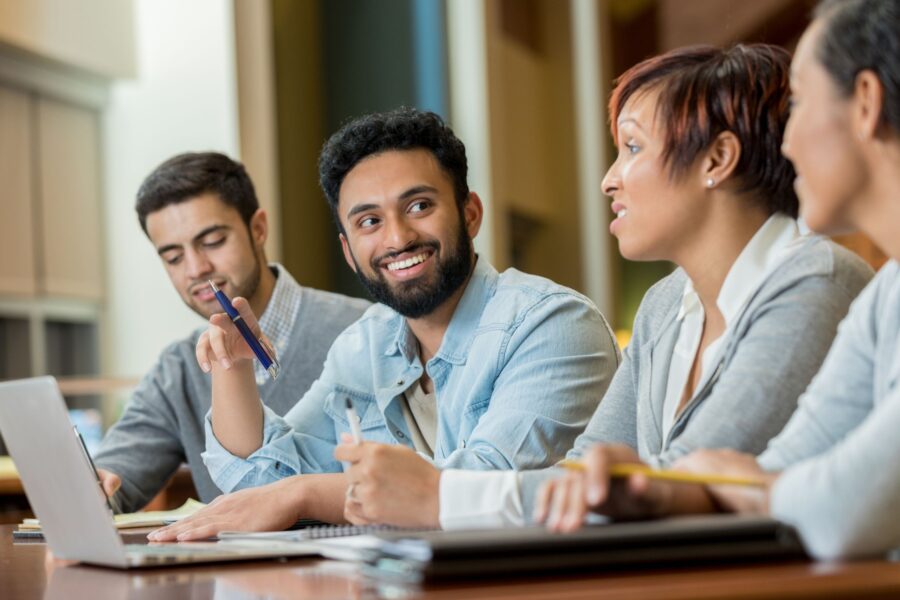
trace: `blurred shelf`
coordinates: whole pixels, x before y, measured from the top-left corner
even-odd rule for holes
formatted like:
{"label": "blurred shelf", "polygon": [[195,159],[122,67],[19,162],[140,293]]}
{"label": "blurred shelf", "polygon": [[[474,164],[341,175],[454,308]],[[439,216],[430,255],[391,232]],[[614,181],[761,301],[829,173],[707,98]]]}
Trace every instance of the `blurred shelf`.
{"label": "blurred shelf", "polygon": [[138,384],[140,378],[130,377],[66,377],[57,379],[61,391],[64,396],[78,396],[103,394],[132,389]]}

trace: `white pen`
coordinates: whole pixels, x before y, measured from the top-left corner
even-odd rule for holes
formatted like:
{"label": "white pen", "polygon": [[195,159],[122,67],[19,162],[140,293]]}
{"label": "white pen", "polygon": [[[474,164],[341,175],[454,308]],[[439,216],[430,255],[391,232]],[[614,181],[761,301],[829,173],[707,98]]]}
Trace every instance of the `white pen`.
{"label": "white pen", "polygon": [[354,439],[354,443],[359,444],[363,441],[360,425],[360,420],[349,397],[345,398],[346,404],[346,414],[351,430],[352,435]]}

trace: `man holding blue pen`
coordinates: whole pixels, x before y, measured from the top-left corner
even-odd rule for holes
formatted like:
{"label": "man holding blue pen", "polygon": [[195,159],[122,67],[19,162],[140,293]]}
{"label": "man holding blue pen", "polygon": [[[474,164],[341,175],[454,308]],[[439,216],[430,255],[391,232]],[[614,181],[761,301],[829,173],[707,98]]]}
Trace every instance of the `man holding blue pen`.
{"label": "man holding blue pen", "polygon": [[[549,280],[512,270],[499,273],[474,251],[473,241],[482,223],[481,199],[467,188],[465,147],[436,114],[402,109],[365,116],[345,126],[326,143],[320,159],[320,182],[333,212],[346,261],[378,304],[338,337],[328,355],[322,375],[283,419],[261,404],[252,374],[254,355],[226,314],[214,315],[196,350],[202,369],[212,372],[213,402],[207,421],[207,450],[203,457],[216,484],[229,493],[189,519],[150,535],[155,540],[204,538],[226,529],[261,530],[285,528],[303,516],[341,523],[345,497],[365,497],[367,491],[348,479],[335,452],[343,437],[359,426],[360,448],[388,465],[419,463],[478,470],[544,467],[557,461],[584,428],[618,364],[618,350],[608,325],[590,300]],[[247,303],[236,299],[233,306],[257,337],[256,319]],[[422,504],[423,522],[435,507]]]}
{"label": "man holding blue pen", "polygon": [[[262,326],[285,369],[276,381],[261,367],[254,369],[253,378],[266,405],[276,414],[284,414],[317,377],[333,339],[366,310],[370,303],[300,286],[282,265],[267,263],[264,247],[268,231],[267,215],[259,206],[252,182],[241,164],[219,153],[183,153],[162,163],[144,181],[137,194],[136,209],[140,223],[159,256],[174,287],[188,307],[204,319],[222,310],[209,282],[232,296],[241,296],[261,318]],[[150,501],[182,463],[187,462],[200,499],[208,503],[221,493],[209,476],[200,456],[204,446],[203,417],[210,407],[211,381],[194,359],[194,348],[205,326],[165,348],[158,361],[137,386],[119,422],[109,430],[94,461],[106,492],[114,497],[124,511],[136,511]]]}

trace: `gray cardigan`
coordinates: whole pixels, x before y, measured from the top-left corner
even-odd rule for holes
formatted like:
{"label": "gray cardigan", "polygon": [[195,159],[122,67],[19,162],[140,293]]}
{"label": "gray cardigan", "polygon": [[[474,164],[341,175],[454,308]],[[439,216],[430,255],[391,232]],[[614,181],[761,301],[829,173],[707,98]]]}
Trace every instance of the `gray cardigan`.
{"label": "gray cardigan", "polygon": [[[195,345],[205,326],[187,337],[168,346],[154,366],[143,378],[132,395],[122,417],[108,432],[95,459],[96,466],[115,472],[122,478],[122,486],[116,497],[124,511],[141,509],[166,483],[181,463],[188,462],[200,500],[208,503],[221,493],[211,480],[200,456],[205,447],[204,418],[211,406],[211,377],[200,370],[195,357]],[[283,367],[277,380],[268,379],[259,389],[263,402],[281,416],[293,407],[320,374],[327,353],[334,339],[348,326],[359,318],[369,305],[366,301],[308,288],[301,288],[300,306],[286,351],[279,359]]]}
{"label": "gray cardigan", "polygon": [[772,515],[797,526],[809,551],[818,558],[829,558],[881,554],[900,546],[900,475],[900,338],[900,265],[894,260],[885,265],[852,306],[820,371],[801,398],[798,409],[782,432],[774,439],[758,460],[764,469],[776,471],[786,469],[776,483],[769,498]]}
{"label": "gray cardigan", "polygon": [[[687,276],[681,268],[654,285],[646,294],[636,316],[632,339],[623,354],[623,360],[596,412],[567,457],[576,458],[595,443],[620,443],[636,448],[642,459],[661,468],[695,449],[727,447],[755,454],[762,452],[769,440],[780,431],[798,405],[796,401],[822,363],[840,323],[854,298],[872,277],[872,270],[853,253],[821,237],[812,237],[766,277],[724,339],[720,362],[709,382],[683,409],[665,439],[662,434],[662,416],[670,363],[681,324],[677,318]],[[555,475],[558,469],[520,473],[519,485],[525,515],[531,516],[535,494],[541,482]]]}

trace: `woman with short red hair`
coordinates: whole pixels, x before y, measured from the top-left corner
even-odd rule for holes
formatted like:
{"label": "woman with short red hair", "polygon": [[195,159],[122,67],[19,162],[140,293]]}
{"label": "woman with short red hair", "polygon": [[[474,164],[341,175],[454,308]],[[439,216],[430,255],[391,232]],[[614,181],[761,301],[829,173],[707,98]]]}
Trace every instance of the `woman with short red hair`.
{"label": "woman with short red hair", "polygon": [[[620,154],[602,182],[617,216],[610,226],[623,256],[633,260],[668,260],[679,267],[647,292],[637,313],[631,343],[591,422],[567,456],[576,458],[587,452],[618,461],[643,461],[662,467],[697,448],[723,446],[758,454],[791,416],[798,397],[820,365],[850,302],[871,277],[871,270],[849,252],[821,237],[803,235],[797,221],[798,201],[792,187],[795,172],[780,152],[788,110],[789,53],[775,46],[753,45],[722,50],[707,46],[680,49],[638,64],[620,78],[610,102],[612,133]],[[447,528],[523,524],[531,518],[538,485],[560,475],[560,468],[518,472],[442,470],[438,478],[421,476],[433,466],[422,464],[418,470],[394,468],[389,477],[391,485],[411,490],[408,507],[394,507],[392,513],[421,515],[426,506],[435,526]],[[577,518],[564,520],[563,502],[585,502],[574,488],[582,479],[570,478],[554,484],[555,502],[545,493],[537,514],[559,530],[578,527],[586,509],[571,512]],[[438,480],[437,489],[421,490],[424,481]],[[546,377],[554,378],[553,365],[546,365]],[[345,512],[359,523],[358,513]],[[391,524],[408,525],[400,517]],[[559,442],[547,437],[548,447]]]}

